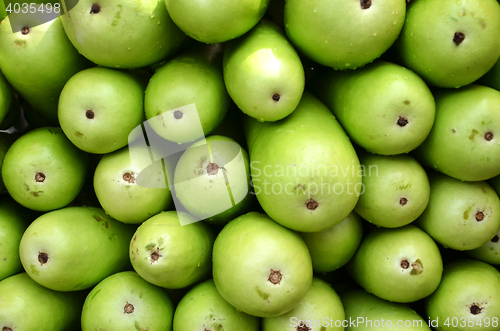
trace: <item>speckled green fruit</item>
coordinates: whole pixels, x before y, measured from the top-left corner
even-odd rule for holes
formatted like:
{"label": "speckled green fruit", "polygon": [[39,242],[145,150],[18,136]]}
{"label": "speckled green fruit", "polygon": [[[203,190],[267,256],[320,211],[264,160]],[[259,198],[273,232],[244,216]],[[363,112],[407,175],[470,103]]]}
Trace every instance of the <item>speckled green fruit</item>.
{"label": "speckled green fruit", "polygon": [[237,331],[258,331],[260,324],[258,318],[239,311],[224,300],[217,290],[212,278],[198,285],[189,291],[182,299],[177,306],[174,317],[173,328],[174,331],[192,330]]}
{"label": "speckled green fruit", "polygon": [[[344,330],[341,323],[345,318],[344,308],[338,294],[332,289],[331,285],[320,279],[314,278],[308,291],[296,308],[285,314],[275,317],[262,319],[262,331],[286,331],[309,330],[315,329],[325,331]],[[319,325],[316,321],[320,321]]]}
{"label": "speckled green fruit", "polygon": [[491,186],[486,182],[465,182],[437,173],[429,173],[431,192],[428,206],[421,216],[416,220],[416,224],[429,234],[432,238],[444,246],[457,250],[469,250],[477,248],[488,242],[496,234],[500,227],[500,199]]}
{"label": "speckled green fruit", "polygon": [[404,22],[406,10],[406,2],[402,0],[358,1],[347,1],[311,0],[307,1],[299,0],[288,0],[285,5],[284,18],[285,26],[288,37],[301,53],[320,64],[338,69],[355,69],[368,63],[379,57],[394,43],[400,32]]}
{"label": "speckled green fruit", "polygon": [[9,197],[2,197],[0,200],[0,281],[21,271],[22,270],[22,266],[19,255],[19,244],[23,234],[29,223],[29,218],[26,212],[22,207]]}
{"label": "speckled green fruit", "polygon": [[127,145],[130,132],[144,121],[143,102],[145,86],[138,78],[128,72],[99,67],[95,67],[81,71],[70,78],[62,90],[59,100],[58,114],[60,125],[65,134],[74,145],[88,153],[103,154],[115,151]]}
{"label": "speckled green fruit", "polygon": [[257,24],[265,13],[270,0],[243,0],[239,1],[225,0],[165,0],[167,9],[172,19],[187,35],[196,40],[209,44],[221,43],[238,37],[244,34]]}
{"label": "speckled green fruit", "polygon": [[174,184],[176,196],[189,213],[198,219],[220,224],[228,222],[241,214],[252,200],[249,186],[250,176],[248,155],[244,149],[232,139],[222,136],[211,136],[203,140],[198,141],[185,151],[176,165],[174,176]]}
{"label": "speckled green fruit", "polygon": [[0,281],[0,328],[5,331],[16,330],[38,330],[43,331],[74,330],[79,326],[80,315],[83,299],[80,293],[66,293],[51,290],[40,285],[34,281],[25,273],[21,273]]}
{"label": "speckled green fruit", "polygon": [[[5,77],[16,91],[46,117],[54,125],[58,123],[57,114],[58,99],[64,84],[77,72],[90,66],[90,62],[80,55],[68,39],[61,23],[61,17],[46,23],[33,27],[28,26],[27,35],[20,31],[23,26],[16,26],[19,32],[12,33],[11,23],[8,17],[0,23],[0,67]],[[22,20],[17,20],[20,25]]]}
{"label": "speckled green fruit", "polygon": [[228,223],[218,235],[213,248],[213,276],[216,287],[222,297],[237,309],[248,314],[260,317],[273,317],[284,314],[296,307],[307,292],[312,281],[312,262],[306,245],[298,234],[274,222],[267,215],[255,212],[250,212]]}
{"label": "speckled green fruit", "polygon": [[230,104],[231,100],[224,86],[220,45],[211,47],[198,45],[178,55],[158,69],[151,78],[145,93],[145,113],[149,123],[156,133],[165,139],[179,143],[193,142],[209,134],[222,122]]}
{"label": "speckled green fruit", "polygon": [[228,44],[224,51],[224,81],[228,92],[235,104],[246,114],[261,121],[274,121],[282,119],[294,111],[301,99],[305,85],[305,75],[301,61],[297,53],[278,26],[268,20],[261,20],[248,34]]}
{"label": "speckled green fruit", "polygon": [[102,0],[98,2],[91,0],[80,0],[69,12],[61,17],[65,32],[77,50],[84,56],[98,65],[116,68],[140,68],[161,61],[176,52],[187,39],[186,35],[176,26],[170,18],[166,9],[164,0],[154,0],[145,2],[110,0]]}
{"label": "speckled green fruit", "polygon": [[379,298],[362,290],[353,290],[342,295],[341,299],[345,309],[346,320],[351,321],[355,320],[357,323],[345,323],[345,331],[374,331],[378,330],[393,331],[430,331],[427,321],[412,309],[404,304],[389,302]]}
{"label": "speckled green fruit", "polygon": [[111,275],[96,285],[88,295],[83,306],[81,322],[83,331],[106,330],[136,331],[141,330],[171,331],[174,307],[165,290],[157,287],[145,281],[132,271],[126,271]]}
{"label": "speckled green fruit", "polygon": [[424,0],[409,3],[405,23],[398,41],[400,55],[405,66],[415,71],[432,85],[443,87],[457,87],[470,84],[483,75],[494,65],[500,55],[500,6],[496,0],[449,1]]}
{"label": "speckled green fruit", "polygon": [[60,128],[49,128],[45,127],[28,132],[15,141],[5,155],[2,168],[2,176],[4,184],[11,196],[19,203],[28,208],[39,211],[49,211],[63,207],[70,203],[81,190],[86,176],[87,164],[87,155],[76,147],[69,141]]}
{"label": "speckled green fruit", "polygon": [[362,235],[362,220],[360,216],[353,211],[344,220],[330,228],[317,232],[300,233],[308,248],[312,259],[313,269],[317,272],[330,272],[338,269],[346,264],[352,257],[356,251],[361,241]]}
{"label": "speckled green fruit", "polygon": [[368,154],[360,154],[360,160],[366,171],[366,175],[363,179],[364,190],[354,210],[364,219],[378,226],[390,228],[400,227],[411,223],[423,213],[428,203],[430,194],[430,184],[426,173],[422,166],[412,157],[406,154],[390,156],[384,156]]}
{"label": "speckled green fruit", "polygon": [[478,248],[471,250],[464,251],[466,254],[471,257],[484,262],[494,265],[500,265],[500,229],[495,236],[490,240],[486,243]]}
{"label": "speckled green fruit", "polygon": [[357,155],[346,133],[326,106],[309,93],[305,92],[299,105],[292,114],[280,121],[262,123],[246,116],[244,125],[251,163],[252,184],[260,204],[266,213],[278,223],[293,230],[304,232],[315,232],[325,230],[342,221],[353,209],[362,190],[362,173]]}
{"label": "speckled green fruit", "polygon": [[26,230],[21,240],[19,251],[22,264],[29,276],[43,286],[58,291],[76,291],[91,288],[107,276],[126,269],[130,264],[128,257],[127,250],[134,228],[119,222],[106,215],[102,209],[91,207],[68,207],[44,214],[36,219]]}
{"label": "speckled green fruit", "polygon": [[[143,222],[161,211],[168,210],[172,204],[171,193],[168,188],[153,188],[142,186],[136,181],[143,170],[150,165],[151,161],[149,157],[149,149],[140,147],[126,147],[114,152],[103,156],[96,168],[93,179],[94,189],[100,204],[107,214],[121,222],[138,224]],[[158,162],[158,167],[154,178],[147,178],[151,181],[165,181],[163,169]]]}
{"label": "speckled green fruit", "polygon": [[[177,211],[167,211],[156,215],[141,224],[135,233],[129,247],[129,254],[132,265],[135,270],[143,279],[157,286],[173,289],[186,287],[209,277],[211,268],[211,258],[214,235],[208,225],[202,222],[195,222],[185,225],[181,225]],[[192,217],[184,214],[183,219]]]}
{"label": "speckled green fruit", "polygon": [[395,302],[411,302],[419,300],[428,296],[437,288],[441,279],[443,268],[443,264],[440,252],[435,242],[424,231],[410,224],[403,227],[393,229],[379,228],[370,233],[365,237],[356,253],[347,265],[348,271],[352,278],[367,291],[383,299]]}
{"label": "speckled green fruit", "polygon": [[471,330],[498,330],[499,326],[500,306],[500,272],[490,265],[479,261],[465,259],[451,262],[445,266],[442,281],[435,292],[425,300],[425,310],[428,317],[432,320],[438,319],[438,324],[436,329],[460,331]]}
{"label": "speckled green fruit", "polygon": [[361,69],[342,72],[330,70],[318,79],[311,91],[317,95],[329,108],[337,118],[353,141],[368,151],[376,154],[391,155],[406,153],[414,149],[423,142],[431,130],[435,117],[435,102],[431,92],[423,80],[415,73],[405,68],[392,63],[378,61]]}
{"label": "speckled green fruit", "polygon": [[477,181],[489,179],[500,174],[500,107],[500,91],[488,87],[477,85],[469,85],[460,89],[448,90],[442,90],[435,93],[436,107],[436,116],[434,126],[426,139],[415,151],[414,157],[423,165],[433,168],[449,176],[465,181]]}

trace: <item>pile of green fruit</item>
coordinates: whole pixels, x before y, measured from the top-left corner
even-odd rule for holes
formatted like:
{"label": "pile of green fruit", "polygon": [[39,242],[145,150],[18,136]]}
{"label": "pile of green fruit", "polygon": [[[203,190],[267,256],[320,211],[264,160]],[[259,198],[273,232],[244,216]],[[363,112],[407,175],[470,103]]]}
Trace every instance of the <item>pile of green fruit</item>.
{"label": "pile of green fruit", "polygon": [[500,3],[496,0],[116,0],[19,1],[0,1],[0,331],[88,330],[187,331],[469,330],[500,330]]}

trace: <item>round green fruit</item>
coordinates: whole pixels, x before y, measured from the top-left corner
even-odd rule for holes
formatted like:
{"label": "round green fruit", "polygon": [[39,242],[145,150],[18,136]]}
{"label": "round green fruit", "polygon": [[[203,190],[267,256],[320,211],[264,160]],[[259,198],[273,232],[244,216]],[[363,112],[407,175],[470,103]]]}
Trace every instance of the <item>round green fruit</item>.
{"label": "round green fruit", "polygon": [[500,265],[500,229],[495,236],[490,240],[486,243],[478,248],[471,250],[464,251],[466,254],[471,257],[484,262],[494,265]]}

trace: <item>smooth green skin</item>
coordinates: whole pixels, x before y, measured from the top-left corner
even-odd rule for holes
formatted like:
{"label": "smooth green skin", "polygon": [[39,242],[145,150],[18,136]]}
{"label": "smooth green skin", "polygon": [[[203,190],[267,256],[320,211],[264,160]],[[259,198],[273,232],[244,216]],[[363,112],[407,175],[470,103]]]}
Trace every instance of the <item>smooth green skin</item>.
{"label": "smooth green skin", "polygon": [[242,0],[238,1],[228,0],[212,0],[208,1],[200,0],[165,0],[167,10],[175,24],[190,37],[203,43],[212,44],[224,42],[238,37],[244,34],[254,27],[264,15],[269,4],[270,0]]}
{"label": "smooth green skin", "polygon": [[[87,207],[69,207],[42,214],[26,230],[21,240],[19,250],[21,261],[24,268],[30,277],[43,286],[58,291],[76,291],[91,288],[103,279],[110,275],[125,269],[130,265],[127,250],[134,228],[117,221],[108,216],[101,208]],[[43,264],[39,261],[39,256],[42,251],[48,255],[48,261]]]}
{"label": "smooth green skin", "polygon": [[[96,285],[88,295],[83,306],[81,321],[82,331],[107,330],[121,330],[125,331],[152,330],[171,331],[174,311],[174,307],[172,302],[164,289],[159,288],[147,282],[141,278],[133,271],[125,271],[109,276]],[[125,312],[125,307],[130,304],[133,306],[133,312],[129,313]]]}
{"label": "smooth green skin", "polygon": [[0,67],[5,77],[16,91],[56,126],[58,122],[57,111],[59,96],[66,82],[76,73],[90,66],[89,62],[77,52],[67,37],[61,23],[61,17],[46,23],[30,28],[30,32],[26,36],[19,32],[13,33],[8,16],[6,19],[0,22]]}
{"label": "smooth green skin", "polygon": [[[435,94],[436,106],[436,116],[434,125],[428,137],[415,151],[415,156],[421,164],[435,169],[449,176],[465,181],[479,181],[489,179],[500,174],[500,146],[499,142],[500,128],[500,111],[498,107],[500,100],[500,92],[488,87],[477,85],[470,85],[456,90],[441,91]],[[489,141],[485,140],[486,132],[491,132],[494,138]]]}
{"label": "smooth green skin", "polygon": [[[392,155],[406,153],[414,149],[423,142],[431,130],[435,117],[435,104],[433,96],[426,84],[418,75],[403,67],[388,62],[378,61],[361,69],[342,72],[332,70],[328,72],[315,83],[312,90],[329,108],[343,126],[351,139],[369,152],[385,155]],[[398,123],[400,116],[406,118],[408,123],[401,127]]]}
{"label": "smooth green skin", "polygon": [[[261,123],[247,116],[244,125],[251,163],[252,184],[260,204],[266,213],[279,224],[294,230],[304,232],[315,232],[325,230],[340,222],[353,210],[361,191],[361,175],[358,158],[348,137],[338,122],[325,105],[306,91],[299,105],[293,113],[281,121]],[[311,210],[306,207],[311,198],[319,205]]]}
{"label": "smooth green skin", "polygon": [[[420,227],[425,231],[436,241],[446,247],[461,251],[474,249],[479,247],[491,240],[500,228],[500,199],[491,186],[486,182],[463,182],[438,173],[429,173],[429,178],[431,190],[429,202],[427,208],[415,222]],[[477,212],[482,212],[484,218],[480,221],[475,220]]]}
{"label": "smooth green skin", "polygon": [[318,0],[305,1],[301,0],[287,0],[285,6],[284,19],[287,36],[300,52],[320,64],[338,69],[355,69],[371,62],[382,55],[394,42],[401,31],[405,19],[406,5],[405,0],[385,0],[373,2],[368,9],[362,9],[359,0],[340,1]]}
{"label": "smooth green skin", "polygon": [[[277,121],[287,116],[294,111],[301,99],[305,85],[305,73],[299,56],[282,31],[276,24],[266,20],[262,20],[246,35],[228,44],[224,52],[224,81],[228,92],[235,104],[246,114],[261,121]],[[279,95],[279,102],[272,99],[275,94]]]}
{"label": "smooth green skin", "polygon": [[[151,188],[139,185],[136,179],[145,168],[150,165],[149,151],[145,148],[135,147],[141,150],[130,152],[130,147],[126,147],[112,153],[104,155],[97,166],[93,178],[94,189],[100,204],[107,214],[121,222],[138,224],[143,222],[162,211],[167,210],[171,207],[172,203],[171,193],[169,189],[161,188]],[[154,177],[164,181],[163,172],[161,172]],[[127,173],[133,177],[127,181],[123,176]],[[131,162],[131,158],[134,158],[134,163]]]}
{"label": "smooth green skin", "polygon": [[493,67],[484,75],[477,81],[477,83],[493,88],[500,91],[500,56],[499,58]]}
{"label": "smooth green skin", "polygon": [[[428,325],[428,322],[408,306],[398,303],[389,302],[379,298],[362,290],[352,290],[340,296],[345,309],[346,320],[358,320],[360,317],[359,323],[354,326],[348,325],[344,331],[352,331],[356,330],[363,331],[375,331],[379,330],[392,331],[402,331],[431,330]],[[413,323],[404,327],[404,322]],[[374,326],[373,323],[379,323],[378,327]],[[368,320],[372,321],[371,324]],[[383,324],[380,322],[383,320]]]}
{"label": "smooth green skin", "polygon": [[[360,157],[361,164],[366,167],[366,175],[363,180],[365,190],[358,201],[355,210],[362,218],[380,227],[393,228],[404,226],[416,220],[424,211],[428,203],[430,194],[430,184],[426,173],[422,166],[410,155],[405,154],[390,156],[383,156],[363,153]],[[406,204],[401,204],[401,198],[406,198]]]}
{"label": "smooth green skin", "polygon": [[[496,0],[479,0],[446,2],[434,0],[426,0],[409,3],[405,23],[398,41],[399,54],[405,66],[414,71],[425,79],[431,85],[442,87],[458,87],[472,83],[490,70],[500,56],[500,6]],[[462,32],[466,38],[458,45],[453,41],[456,32]]]}
{"label": "smooth green skin", "polygon": [[342,221],[332,227],[322,231],[306,233],[299,233],[308,247],[311,257],[313,265],[313,269],[317,272],[330,272],[338,269],[345,265],[353,256],[357,249],[362,239],[362,220],[360,216],[353,211]]}
{"label": "smooth green skin", "polygon": [[75,324],[77,325],[79,320],[83,301],[79,293],[66,293],[51,290],[40,285],[34,281],[25,273],[21,273],[0,281],[0,328],[7,331],[6,327],[15,330],[34,330],[47,331],[74,330]]}
{"label": "smooth green skin", "polygon": [[[85,180],[87,168],[87,155],[74,146],[66,137],[60,128],[46,128],[30,131],[15,141],[6,153],[2,168],[2,176],[4,184],[11,196],[19,203],[28,208],[39,211],[49,211],[63,207],[70,203],[78,194],[83,186]],[[44,181],[37,182],[36,176],[39,171],[45,175]]]}
{"label": "smooth green skin", "polygon": [[[60,95],[58,113],[60,125],[68,139],[76,146],[87,153],[103,154],[113,152],[127,145],[130,132],[144,121],[143,102],[145,86],[139,80],[130,73],[109,68],[95,67],[81,71],[72,77],[65,85]],[[88,118],[86,114],[87,110],[93,110],[94,118]]]}
{"label": "smooth green skin", "polygon": [[98,65],[116,68],[138,68],[150,65],[163,60],[177,51],[186,43],[187,37],[171,20],[166,9],[164,0],[143,1],[139,2],[131,0],[103,0],[99,2],[101,9],[97,14],[90,12],[95,0],[80,0],[77,5],[66,14],[61,17],[65,32],[77,50],[84,56]]}
{"label": "smooth green skin", "polygon": [[[347,269],[352,278],[368,292],[388,301],[405,303],[417,301],[430,295],[438,286],[442,276],[443,264],[439,249],[430,236],[416,226],[410,224],[403,227],[393,229],[379,228],[368,234],[363,240],[356,253],[347,265]],[[411,264],[405,269],[400,265],[405,260]]]}
{"label": "smooth green skin", "polygon": [[466,254],[471,257],[484,262],[494,265],[500,265],[500,229],[495,236],[490,240],[486,243],[480,247],[473,250],[464,251]]}
{"label": "smooth green skin", "polygon": [[[237,309],[251,315],[261,317],[273,317],[284,314],[296,307],[307,292],[312,281],[312,262],[306,245],[297,233],[281,226],[270,219],[267,215],[255,212],[251,212],[237,218],[226,225],[216,238],[213,250],[213,276],[216,287],[222,297]],[[283,277],[279,283],[273,284],[269,279],[272,270],[279,271]]]}
{"label": "smooth green skin", "polygon": [[[226,223],[240,215],[247,206],[250,193],[250,180],[249,161],[247,152],[238,144],[233,139],[222,136],[211,136],[204,140],[198,141],[185,151],[176,165],[174,176],[174,184],[176,196],[189,213],[201,220],[218,223]],[[216,174],[209,173],[207,169],[211,163],[215,163],[219,168]]]}
{"label": "smooth green skin", "polygon": [[[0,123],[2,122],[9,111],[14,98],[13,89],[3,75],[1,71],[0,72]],[[3,1],[0,2],[3,6]]]}
{"label": "smooth green skin", "polygon": [[175,312],[173,326],[174,331],[193,330],[250,331],[260,331],[260,322],[258,318],[239,311],[222,298],[215,286],[214,281],[210,279],[198,285],[189,291],[182,299],[179,303]]}
{"label": "smooth green skin", "polygon": [[[12,135],[7,133],[1,132],[0,135],[0,169],[2,168],[4,159],[7,152],[10,147],[15,140],[16,138]],[[4,192],[6,190],[5,186],[3,182],[3,178],[0,178],[0,192]]]}
{"label": "smooth green skin", "polygon": [[[155,72],[151,78],[145,93],[145,113],[149,123],[156,133],[165,139],[179,143],[192,142],[212,132],[223,120],[229,107],[231,100],[224,86],[223,76],[220,57],[212,58],[210,52],[200,47],[188,50],[169,61]],[[193,114],[187,114],[180,119],[176,119],[172,110],[195,103],[198,116],[188,116]],[[199,127],[199,123],[201,123],[202,133]]]}
{"label": "smooth green skin", "polygon": [[[135,270],[142,278],[151,283],[158,286],[171,289],[184,288],[208,277],[211,269],[212,246],[215,238],[208,225],[202,222],[192,223],[185,225],[181,225],[176,211],[167,211],[156,215],[141,224],[135,233],[130,244],[129,254],[132,265]],[[156,254],[160,255],[156,260],[152,259]],[[191,215],[182,215],[187,219]]]}
{"label": "smooth green skin", "polygon": [[22,270],[19,254],[19,244],[25,230],[29,224],[29,220],[24,210],[13,199],[4,196],[0,201],[0,281],[17,273]]}
{"label": "smooth green skin", "polygon": [[[427,316],[432,320],[439,319],[439,330],[498,330],[498,324],[493,324],[491,319],[495,318],[497,322],[500,315],[500,274],[498,270],[484,262],[464,259],[452,262],[446,265],[444,271],[442,280],[437,290],[429,297],[425,301],[425,308]],[[480,313],[475,315],[470,312],[470,306],[475,304],[482,308]],[[468,326],[460,327],[460,324],[467,325],[469,321],[474,322],[474,327]],[[459,327],[451,326],[453,317],[457,317],[453,323]],[[449,318],[449,326],[444,325],[445,321]],[[484,324],[486,320],[490,321],[489,327]]]}
{"label": "smooth green skin", "polygon": [[[321,321],[321,331],[345,330],[338,323],[335,327],[335,321],[343,321],[345,317],[344,309],[342,303],[338,294],[332,289],[331,285],[320,279],[314,278],[310,287],[307,293],[300,301],[297,307],[285,314],[271,318],[264,318],[262,321],[262,331],[297,331],[300,324],[310,327],[314,327],[315,320]],[[313,330],[320,330],[319,328],[313,328]],[[318,321],[315,325],[318,326]]]}

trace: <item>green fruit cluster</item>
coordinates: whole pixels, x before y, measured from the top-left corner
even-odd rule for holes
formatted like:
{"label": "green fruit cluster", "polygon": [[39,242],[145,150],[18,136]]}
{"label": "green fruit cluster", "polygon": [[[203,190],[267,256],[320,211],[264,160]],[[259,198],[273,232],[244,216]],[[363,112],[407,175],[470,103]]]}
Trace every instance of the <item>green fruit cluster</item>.
{"label": "green fruit cluster", "polygon": [[493,0],[150,0],[85,0],[35,1],[3,0],[0,9],[0,330],[170,331],[500,330],[500,2]]}

